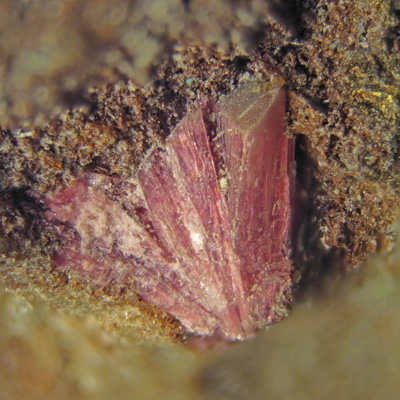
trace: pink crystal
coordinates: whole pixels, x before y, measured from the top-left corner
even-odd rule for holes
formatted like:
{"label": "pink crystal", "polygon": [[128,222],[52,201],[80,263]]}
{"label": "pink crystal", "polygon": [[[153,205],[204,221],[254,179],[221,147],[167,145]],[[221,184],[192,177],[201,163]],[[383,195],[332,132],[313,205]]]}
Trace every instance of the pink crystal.
{"label": "pink crystal", "polygon": [[73,271],[104,287],[112,281],[125,282],[132,281],[141,298],[176,317],[188,331],[200,335],[211,335],[218,331],[230,339],[243,339],[272,322],[281,297],[290,290],[289,231],[291,215],[290,201],[293,173],[293,142],[284,135],[285,93],[278,83],[268,85],[250,81],[217,102],[203,101],[179,123],[165,142],[165,149],[152,149],[132,180],[124,180],[91,173],[80,176],[75,184],[61,190],[47,201],[50,208],[47,218],[57,224],[63,247],[55,256],[55,265],[61,271]]}

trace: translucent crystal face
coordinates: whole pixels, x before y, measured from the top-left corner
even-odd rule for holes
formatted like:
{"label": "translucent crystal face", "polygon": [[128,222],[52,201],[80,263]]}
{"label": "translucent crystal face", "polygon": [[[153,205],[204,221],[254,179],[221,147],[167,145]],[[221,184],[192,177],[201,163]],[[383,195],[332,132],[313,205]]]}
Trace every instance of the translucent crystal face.
{"label": "translucent crystal face", "polygon": [[243,339],[277,319],[283,298],[290,293],[289,229],[291,216],[290,195],[293,172],[293,142],[284,135],[285,93],[278,83],[247,82],[217,102],[207,101],[199,102],[196,108],[185,116],[166,140],[164,149],[152,149],[142,163],[136,176],[129,181],[91,173],[79,177],[77,183],[56,193],[48,202],[50,209],[46,217],[57,224],[64,223],[59,235],[64,247],[54,256],[58,270],[76,272],[103,287],[112,281],[133,281],[140,298],[175,316],[190,333],[209,336],[218,331],[229,339]]}

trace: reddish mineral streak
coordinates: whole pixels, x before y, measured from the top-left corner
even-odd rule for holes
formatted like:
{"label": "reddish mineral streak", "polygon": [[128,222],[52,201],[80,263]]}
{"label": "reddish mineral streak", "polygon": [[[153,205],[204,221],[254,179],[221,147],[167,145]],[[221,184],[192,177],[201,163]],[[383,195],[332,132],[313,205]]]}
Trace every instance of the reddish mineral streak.
{"label": "reddish mineral streak", "polygon": [[63,247],[55,256],[55,265],[61,271],[74,271],[103,287],[112,281],[133,281],[141,298],[176,317],[189,332],[207,336],[219,331],[229,339],[244,339],[273,321],[274,311],[285,292],[289,292],[291,267],[289,259],[290,191],[293,161],[293,142],[284,135],[285,94],[278,83],[267,86],[254,81],[243,85],[217,103],[208,102],[198,103],[197,109],[185,116],[166,140],[165,150],[153,149],[142,163],[135,178],[130,181],[89,173],[79,178],[77,183],[60,191],[47,201],[50,208],[47,218],[57,224]]}

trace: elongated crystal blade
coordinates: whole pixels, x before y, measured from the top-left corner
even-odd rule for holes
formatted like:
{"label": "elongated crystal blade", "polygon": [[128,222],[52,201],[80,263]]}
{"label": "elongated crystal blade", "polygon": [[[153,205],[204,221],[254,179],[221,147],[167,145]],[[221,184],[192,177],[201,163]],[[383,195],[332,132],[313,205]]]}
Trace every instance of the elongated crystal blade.
{"label": "elongated crystal blade", "polygon": [[236,91],[234,95],[226,98],[219,106],[219,129],[224,133],[217,136],[224,141],[225,163],[229,182],[226,196],[232,223],[234,227],[234,244],[241,261],[241,272],[254,323],[259,326],[264,326],[272,316],[272,308],[284,290],[289,290],[291,282],[290,278],[291,266],[288,256],[289,248],[289,233],[291,213],[290,200],[291,181],[293,177],[293,142],[284,135],[284,122],[286,95],[278,86],[266,91],[263,85],[255,83]]}

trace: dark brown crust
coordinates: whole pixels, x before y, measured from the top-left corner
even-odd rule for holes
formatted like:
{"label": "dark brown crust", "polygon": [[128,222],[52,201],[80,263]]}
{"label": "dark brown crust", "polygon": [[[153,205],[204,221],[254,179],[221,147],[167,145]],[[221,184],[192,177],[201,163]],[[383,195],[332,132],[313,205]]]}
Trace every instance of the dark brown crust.
{"label": "dark brown crust", "polygon": [[304,135],[308,141],[308,153],[314,162],[315,175],[321,186],[318,195],[318,207],[321,218],[320,229],[323,243],[329,251],[337,248],[344,251],[350,265],[356,265],[370,252],[390,247],[394,239],[394,232],[391,226],[397,213],[399,180],[399,123],[400,115],[399,98],[399,11],[394,2],[385,1],[381,2],[360,1],[355,4],[348,1],[330,2],[310,1],[298,23],[298,43],[275,44],[278,40],[274,32],[261,47],[261,56],[281,73],[292,90],[289,101],[289,126],[292,133]]}

